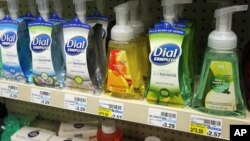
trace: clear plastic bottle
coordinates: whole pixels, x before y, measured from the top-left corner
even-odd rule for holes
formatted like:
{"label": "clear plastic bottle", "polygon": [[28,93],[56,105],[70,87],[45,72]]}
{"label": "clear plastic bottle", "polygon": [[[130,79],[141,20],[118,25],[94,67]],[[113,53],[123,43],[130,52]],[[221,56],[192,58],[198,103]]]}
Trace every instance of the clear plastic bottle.
{"label": "clear plastic bottle", "polygon": [[237,37],[234,32],[231,31],[232,17],[232,13],[234,12],[247,10],[248,6],[244,5],[242,6],[235,6],[219,9],[215,11],[215,16],[217,19],[216,26],[216,30],[210,33],[208,40],[208,48],[206,52],[199,86],[196,94],[193,100],[192,107],[197,110],[210,114],[228,116],[245,116],[245,109],[240,87],[239,72],[238,57],[236,51],[237,41]]}
{"label": "clear plastic bottle", "polygon": [[100,141],[122,141],[122,133],[121,129],[117,127],[115,121],[111,120],[107,120],[102,123],[102,126],[99,130],[98,128],[97,136],[97,140]]}

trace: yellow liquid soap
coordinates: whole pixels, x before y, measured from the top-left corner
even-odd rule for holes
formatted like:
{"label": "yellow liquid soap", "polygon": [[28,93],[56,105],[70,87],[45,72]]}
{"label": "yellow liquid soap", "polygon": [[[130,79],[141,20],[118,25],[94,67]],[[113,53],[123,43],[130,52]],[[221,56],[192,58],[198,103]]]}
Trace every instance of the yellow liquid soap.
{"label": "yellow liquid soap", "polygon": [[144,82],[143,80],[140,62],[140,58],[138,54],[137,46],[137,42],[133,40],[134,41],[123,42],[119,42],[111,40],[109,44],[109,59],[108,66],[107,79],[106,90],[107,94],[111,96],[116,97],[127,99],[142,99],[144,96]]}

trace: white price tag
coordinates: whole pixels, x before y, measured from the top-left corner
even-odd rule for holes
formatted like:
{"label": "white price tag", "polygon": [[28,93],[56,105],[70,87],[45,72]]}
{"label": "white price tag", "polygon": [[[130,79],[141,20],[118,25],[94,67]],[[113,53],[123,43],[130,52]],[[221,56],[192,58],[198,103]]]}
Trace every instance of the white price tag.
{"label": "white price tag", "polygon": [[102,116],[109,117],[117,119],[123,119],[123,103],[121,103],[105,100],[99,100],[99,115]]}
{"label": "white price tag", "polygon": [[31,91],[31,102],[32,102],[45,105],[50,105],[51,103],[51,92],[46,90],[47,91],[43,90],[32,88]]}
{"label": "white price tag", "polygon": [[190,118],[190,123],[191,121],[190,128],[190,132],[198,134],[206,135],[211,137],[220,138],[221,138],[222,130],[222,125],[223,121],[222,119],[212,118],[201,116],[195,115],[191,115]]}
{"label": "white price tag", "polygon": [[72,95],[70,94],[65,94],[64,103],[64,108],[67,109],[77,111],[84,112],[86,111],[87,103],[87,98],[83,96]]}
{"label": "white price tag", "polygon": [[18,99],[18,87],[14,85],[6,84],[1,83],[0,86],[0,97],[4,97],[14,99]]}
{"label": "white price tag", "polygon": [[178,112],[163,110],[164,109],[149,108],[148,115],[148,124],[151,125],[167,128],[172,129],[176,129],[177,113]]}

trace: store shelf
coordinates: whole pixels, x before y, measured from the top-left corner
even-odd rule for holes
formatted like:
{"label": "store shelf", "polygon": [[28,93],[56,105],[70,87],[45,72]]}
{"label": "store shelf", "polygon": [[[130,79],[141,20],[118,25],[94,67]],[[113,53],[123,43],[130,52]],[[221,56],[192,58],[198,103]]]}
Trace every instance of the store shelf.
{"label": "store shelf", "polygon": [[[157,105],[149,104],[145,101],[116,99],[105,95],[96,96],[88,92],[84,92],[75,90],[63,89],[57,89],[47,88],[13,82],[11,82],[4,80],[0,80],[0,97],[3,97],[11,99],[15,99],[28,102],[40,104],[48,106],[55,107],[72,110],[95,115],[109,116],[109,117],[127,121],[150,125],[155,126],[159,126],[165,128],[169,128],[175,130],[186,132],[190,132],[191,127],[191,116],[196,118],[200,116],[204,119],[207,119],[221,122],[221,129],[222,129],[220,138],[225,139],[229,139],[229,126],[233,124],[250,124],[250,114],[247,112],[247,118],[243,119],[227,117],[222,117],[214,116],[198,112],[188,107],[184,108],[175,108]],[[163,112],[168,114],[170,120],[160,121],[156,122],[159,117]],[[78,106],[74,105],[77,101],[81,101]],[[109,108],[117,109],[112,112]],[[194,131],[192,132],[197,132],[201,134],[199,131]],[[167,123],[164,125],[160,123]],[[214,134],[212,131],[212,135],[218,135]]]}

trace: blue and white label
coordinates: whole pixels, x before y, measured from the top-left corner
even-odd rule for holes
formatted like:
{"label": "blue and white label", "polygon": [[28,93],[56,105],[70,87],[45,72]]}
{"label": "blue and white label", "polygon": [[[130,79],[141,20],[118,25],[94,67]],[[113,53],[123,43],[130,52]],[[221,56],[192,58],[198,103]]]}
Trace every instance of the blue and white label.
{"label": "blue and white label", "polygon": [[4,83],[0,83],[0,97],[4,97],[14,99],[18,99],[18,93],[19,95],[18,88],[16,85],[14,85]]}
{"label": "blue and white label", "polygon": [[15,45],[17,40],[17,36],[15,32],[10,31],[5,33],[1,36],[0,41],[0,43],[2,47],[6,48],[11,47]]}
{"label": "blue and white label", "polygon": [[164,110],[160,109],[153,108],[149,108],[148,115],[148,124],[151,125],[172,129],[176,129],[177,117],[177,112]]}
{"label": "blue and white label", "polygon": [[66,41],[65,48],[65,52],[69,55],[73,55],[71,56],[78,55],[84,52],[87,47],[87,39],[85,37],[81,36],[78,36],[74,37],[67,42]]}
{"label": "blue and white label", "polygon": [[150,62],[156,65],[167,65],[171,63],[175,63],[178,58],[180,57],[181,53],[181,48],[178,46],[174,44],[167,44],[163,45],[157,48],[151,52],[150,57]]}
{"label": "blue and white label", "polygon": [[42,34],[37,36],[31,41],[31,45],[30,46],[32,51],[37,52],[35,53],[40,53],[46,50],[48,50],[51,44],[51,40],[50,36],[45,34]]}

